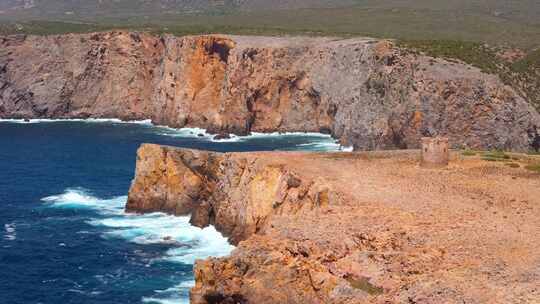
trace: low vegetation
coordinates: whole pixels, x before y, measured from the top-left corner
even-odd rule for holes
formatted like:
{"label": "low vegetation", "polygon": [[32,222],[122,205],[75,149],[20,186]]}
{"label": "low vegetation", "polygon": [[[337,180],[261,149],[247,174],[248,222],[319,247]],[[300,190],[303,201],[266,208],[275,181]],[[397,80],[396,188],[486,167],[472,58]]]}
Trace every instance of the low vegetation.
{"label": "low vegetation", "polygon": [[482,159],[488,161],[509,161],[512,159],[511,156],[502,151],[490,151],[488,152],[483,152],[481,156]]}
{"label": "low vegetation", "polygon": [[540,173],[540,161],[539,163],[531,164],[530,164],[524,167],[528,170],[538,173]]}
{"label": "low vegetation", "polygon": [[[533,157],[528,157],[524,155],[514,154],[510,154],[503,151],[498,150],[488,151],[476,151],[465,149],[460,153],[464,156],[471,157],[475,156],[479,156],[483,160],[493,162],[500,162],[507,166],[511,168],[519,168],[523,167],[527,170],[535,172],[540,174],[540,160]],[[538,152],[529,152],[528,155],[540,155]]]}
{"label": "low vegetation", "polygon": [[397,43],[402,47],[407,48],[434,57],[452,60],[457,59],[479,68],[485,72],[490,73],[496,73],[498,70],[498,66],[501,62],[500,58],[498,58],[495,50],[488,47],[484,44],[476,42],[472,42],[452,40],[401,40]]}
{"label": "low vegetation", "polygon": [[[512,86],[515,89],[538,110],[540,111],[540,49],[534,49],[525,54],[522,50],[507,47],[509,46],[489,46],[485,43],[451,40],[399,40],[398,45],[405,48],[434,57],[443,58],[451,61],[456,59],[476,67],[487,73],[497,74],[505,84]],[[515,53],[514,58],[505,58],[505,53]]]}
{"label": "low vegetation", "polygon": [[466,149],[462,151],[462,155],[465,156],[476,156],[477,154],[477,152],[469,149]]}
{"label": "low vegetation", "polygon": [[[337,1],[317,0],[281,1],[277,4],[261,1],[200,1],[178,2],[162,1],[133,5],[132,1],[122,0],[107,2],[89,0],[82,4],[78,2],[40,1],[34,9],[6,11],[0,11],[0,34],[46,34],[80,33],[121,29],[180,35],[216,33],[254,35],[300,35],[348,37],[353,36],[365,36],[396,39],[400,46],[432,56],[465,62],[490,73],[498,74],[505,83],[512,86],[540,111],[540,6],[533,0],[515,1],[511,3],[501,0],[482,0],[483,5],[467,0],[444,1],[440,0],[429,1],[429,6],[422,0],[379,1],[375,0],[341,0]],[[521,55],[511,59],[505,58],[501,54],[515,49],[522,50]]]}
{"label": "low vegetation", "polygon": [[514,85],[521,88],[535,107],[540,111],[540,48],[539,48],[530,52],[522,59],[511,64],[509,71],[510,75],[508,80],[514,83]]}
{"label": "low vegetation", "polygon": [[[487,5],[474,5],[468,0],[431,0],[428,6],[424,0],[401,0],[397,1],[357,0],[324,1],[318,5],[314,5],[317,0],[296,1],[286,0],[277,3],[261,1],[225,1],[223,5],[207,7],[209,1],[165,1],[161,7],[148,7],[148,3],[134,5],[132,0],[100,1],[92,0],[81,2],[58,2],[61,6],[50,8],[52,0],[37,1],[34,9],[7,11],[0,13],[0,23],[4,21],[4,32],[57,33],[88,31],[98,28],[126,28],[139,30],[144,29],[181,35],[188,33],[218,33],[284,35],[368,36],[386,38],[412,40],[447,40],[483,42],[493,45],[503,44],[515,46],[529,50],[537,47],[540,40],[540,7],[531,0],[517,1],[509,4],[501,0],[483,0]],[[190,6],[190,2],[195,7],[175,7],[180,4]],[[255,3],[262,4],[257,7],[249,6]]]}
{"label": "low vegetation", "polygon": [[371,284],[367,278],[355,278],[351,276],[346,276],[345,279],[349,282],[350,286],[356,289],[359,289],[371,295],[379,295],[383,293],[384,289],[375,285]]}
{"label": "low vegetation", "polygon": [[51,35],[54,34],[79,33],[85,33],[103,31],[109,30],[115,28],[115,27],[107,25],[100,25],[93,23],[78,23],[50,21],[32,21],[28,22],[12,22],[0,24],[0,35],[19,34]]}

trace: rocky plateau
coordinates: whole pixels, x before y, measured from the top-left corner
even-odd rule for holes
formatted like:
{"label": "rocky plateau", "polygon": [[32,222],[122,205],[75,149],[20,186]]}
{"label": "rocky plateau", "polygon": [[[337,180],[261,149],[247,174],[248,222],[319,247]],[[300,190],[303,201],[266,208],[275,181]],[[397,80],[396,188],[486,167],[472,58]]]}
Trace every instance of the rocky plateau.
{"label": "rocky plateau", "polygon": [[[213,225],[237,246],[230,256],[196,261],[194,270],[196,283],[191,292],[191,304],[237,303],[491,303],[540,303],[540,177],[520,166],[510,167],[501,162],[491,162],[454,153],[447,169],[425,169],[418,166],[419,151],[404,151],[337,153],[276,152],[216,153],[145,144],[138,150],[136,174],[128,195],[127,211],[140,213],[162,211],[178,215],[191,214],[191,223],[201,227]],[[525,163],[536,156],[520,156]]]}

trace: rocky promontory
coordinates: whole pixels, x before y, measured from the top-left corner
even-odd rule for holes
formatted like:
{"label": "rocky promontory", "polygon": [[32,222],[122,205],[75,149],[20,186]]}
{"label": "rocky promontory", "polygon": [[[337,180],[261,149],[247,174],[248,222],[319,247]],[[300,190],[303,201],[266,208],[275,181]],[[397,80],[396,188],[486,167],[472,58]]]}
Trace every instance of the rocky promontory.
{"label": "rocky promontory", "polygon": [[345,145],[352,145],[358,150],[402,148],[416,148],[421,136],[446,136],[457,146],[467,146],[472,148],[518,150],[540,149],[540,115],[514,89],[506,85],[495,75],[490,75],[463,63],[430,57],[395,46],[389,41],[366,38],[257,37],[218,35],[180,37],[121,31],[100,33],[41,36],[16,35],[0,37],[0,118],[94,118],[151,119],[154,123],[177,127],[192,126],[206,128],[211,132],[244,134],[254,131],[306,131],[329,132]]}
{"label": "rocky promontory", "polygon": [[538,174],[523,168],[535,156],[515,156],[515,165],[452,154],[449,167],[441,169],[424,169],[418,166],[418,151],[343,153],[264,152],[220,153],[184,149],[145,144],[138,151],[136,174],[130,190],[126,209],[131,212],[162,211],[178,215],[191,213],[191,222],[198,226],[213,225],[238,246],[230,256],[197,261],[195,267],[196,284],[191,293],[191,302],[196,304],[227,303],[537,303],[540,298],[540,179]]}

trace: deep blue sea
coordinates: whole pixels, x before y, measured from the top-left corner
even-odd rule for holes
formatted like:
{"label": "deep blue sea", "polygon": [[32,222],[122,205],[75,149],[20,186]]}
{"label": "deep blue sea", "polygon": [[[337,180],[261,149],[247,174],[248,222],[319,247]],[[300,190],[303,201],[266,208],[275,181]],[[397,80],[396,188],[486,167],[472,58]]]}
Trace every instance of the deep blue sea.
{"label": "deep blue sea", "polygon": [[264,135],[259,133],[249,137],[236,137],[222,141],[215,141],[201,129],[175,129],[153,126],[148,123],[123,123],[114,121],[33,121],[26,123],[19,121],[0,121],[0,303],[10,304],[27,303],[65,304],[72,303],[187,303],[190,286],[194,285],[192,267],[194,259],[228,254],[233,248],[212,226],[201,230],[188,224],[188,217],[174,217],[158,213],[139,216],[124,214],[123,209],[130,183],[134,173],[136,150],[141,143],[155,143],[183,147],[223,151],[289,150],[335,150],[340,148],[329,136],[313,134]]}

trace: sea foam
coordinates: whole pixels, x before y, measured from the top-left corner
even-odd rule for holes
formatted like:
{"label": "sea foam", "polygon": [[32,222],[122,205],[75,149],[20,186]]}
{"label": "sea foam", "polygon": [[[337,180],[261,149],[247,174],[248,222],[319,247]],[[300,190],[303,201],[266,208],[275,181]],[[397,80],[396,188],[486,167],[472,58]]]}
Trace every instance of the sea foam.
{"label": "sea foam", "polygon": [[88,118],[84,119],[74,118],[68,118],[66,119],[0,119],[0,123],[16,123],[27,124],[44,123],[67,122],[73,122],[96,123],[118,123],[118,124],[122,123],[133,124],[152,125],[151,119],[143,120],[123,120],[116,118]]}
{"label": "sea foam", "polygon": [[11,241],[16,240],[16,227],[15,223],[7,223],[9,224],[4,224],[4,231],[5,231],[4,235],[4,239],[7,240]]}
{"label": "sea foam", "polygon": [[142,302],[145,303],[171,304],[178,304],[189,303],[189,290],[195,285],[195,281],[186,281],[167,289],[163,290],[155,290],[156,295],[152,297],[146,297],[142,298]]}
{"label": "sea foam", "polygon": [[[197,128],[183,128],[177,129],[164,126],[155,126],[159,135],[184,138],[190,138],[207,141],[221,143],[230,143],[247,142],[257,140],[265,140],[270,141],[279,139],[282,140],[289,140],[291,144],[290,150],[323,151],[341,151],[348,152],[352,151],[352,147],[344,147],[336,140],[328,134],[317,133],[313,132],[277,132],[267,133],[251,132],[249,135],[241,136],[233,134],[229,134],[229,138],[215,139],[215,134],[208,133],[205,129]],[[298,139],[305,139],[307,138],[311,141],[307,143],[294,144],[294,141]]]}
{"label": "sea foam", "polygon": [[57,208],[75,208],[90,209],[97,212],[102,216],[90,219],[88,223],[94,226],[106,228],[102,237],[120,239],[139,244],[164,244],[172,246],[164,256],[157,260],[163,260],[188,264],[193,264],[195,259],[206,258],[212,256],[218,257],[228,255],[234,248],[212,225],[203,229],[193,226],[189,222],[189,216],[178,217],[161,213],[153,213],[141,215],[127,214],[123,211],[127,196],[121,196],[108,199],[102,199],[91,195],[89,191],[82,188],[68,188],[63,194],[49,196],[42,199],[49,206]]}
{"label": "sea foam", "polygon": [[[331,135],[313,132],[275,132],[269,133],[251,132],[249,135],[241,136],[230,134],[228,138],[216,139],[214,134],[208,133],[205,129],[193,127],[191,128],[173,128],[161,125],[154,125],[150,119],[144,120],[136,120],[126,121],[115,118],[87,118],[85,119],[71,118],[68,119],[0,119],[0,123],[14,123],[27,124],[44,123],[67,122],[98,123],[129,124],[137,124],[152,127],[159,135],[183,138],[190,138],[205,141],[222,143],[233,142],[247,142],[251,140],[267,140],[280,139],[285,140],[290,139],[292,147],[288,150],[326,151],[337,151],[350,152],[353,148],[340,145],[338,141],[331,137]],[[292,142],[300,137],[303,138],[310,138],[311,142],[304,144],[298,144],[295,146]]]}
{"label": "sea foam", "polygon": [[172,246],[160,260],[164,260],[189,264],[193,264],[196,259],[205,258],[212,256],[216,257],[228,255],[234,246],[230,245],[227,241],[214,227],[210,226],[202,229],[191,225],[189,222],[189,216],[178,217],[159,213],[153,213],[144,215],[127,215],[91,220],[89,224],[111,228],[103,235],[107,238],[120,238],[138,244],[168,244]]}
{"label": "sea foam", "polygon": [[170,297],[165,298],[151,297],[143,297],[142,300],[143,303],[158,304],[189,304],[189,298],[185,298],[180,296],[172,296]]}
{"label": "sea foam", "polygon": [[[43,198],[43,202],[52,208],[63,208],[93,210],[97,212],[97,216],[88,219],[87,223],[95,227],[103,228],[103,238],[119,239],[143,245],[162,244],[169,246],[163,256],[154,259],[149,263],[158,262],[167,262],[187,264],[193,264],[195,260],[212,256],[216,257],[228,255],[234,248],[212,225],[203,229],[190,225],[188,216],[177,217],[161,213],[153,213],[141,215],[127,214],[123,210],[127,197],[120,196],[107,199],[103,199],[92,195],[90,191],[83,188],[68,188],[64,193]],[[141,299],[143,303],[167,304],[172,303],[189,303],[189,289],[194,285],[194,281],[190,280],[164,290],[155,290],[155,294]],[[4,229],[8,232],[14,232],[14,225],[6,225]]]}
{"label": "sea foam", "polygon": [[83,188],[68,188],[64,193],[50,196],[40,199],[44,202],[50,204],[50,206],[60,208],[78,208],[91,209],[99,212],[103,214],[122,214],[127,197],[123,196],[114,197],[109,199],[100,199],[91,195],[88,191]]}

